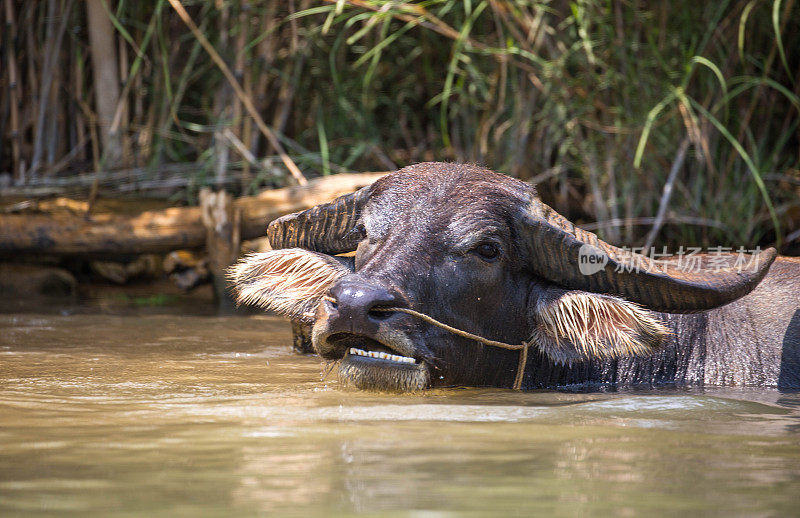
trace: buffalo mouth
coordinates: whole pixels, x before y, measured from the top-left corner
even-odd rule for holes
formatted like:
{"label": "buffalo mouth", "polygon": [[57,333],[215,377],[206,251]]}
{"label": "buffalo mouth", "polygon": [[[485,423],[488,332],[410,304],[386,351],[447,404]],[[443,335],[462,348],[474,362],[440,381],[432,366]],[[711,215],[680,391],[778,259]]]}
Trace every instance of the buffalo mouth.
{"label": "buffalo mouth", "polygon": [[344,383],[362,389],[384,391],[398,391],[405,392],[422,390],[429,387],[431,383],[430,367],[425,360],[404,354],[392,347],[367,336],[345,333],[337,333],[326,338],[328,343],[344,353],[339,364],[339,376]]}

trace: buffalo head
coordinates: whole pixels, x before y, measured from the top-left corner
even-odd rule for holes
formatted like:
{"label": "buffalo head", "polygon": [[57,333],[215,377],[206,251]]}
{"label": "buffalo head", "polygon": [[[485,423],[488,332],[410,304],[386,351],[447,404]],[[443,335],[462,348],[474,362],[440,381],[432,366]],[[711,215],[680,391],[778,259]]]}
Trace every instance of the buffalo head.
{"label": "buffalo head", "polygon": [[776,252],[769,250],[756,273],[741,273],[731,270],[693,272],[667,268],[649,268],[649,259],[612,246],[575,226],[540,201],[531,185],[476,166],[424,162],[387,175],[368,187],[324,205],[278,219],[269,226],[268,235],[274,251],[248,256],[231,271],[239,302],[254,303],[310,325],[314,349],[324,358],[338,361],[341,378],[361,388],[414,390],[442,384],[510,386],[517,370],[518,353],[486,346],[393,308],[409,308],[449,325],[482,337],[513,344],[530,342],[533,349],[527,369],[534,372],[537,362],[571,363],[591,359],[647,354],[659,347],[668,332],[654,312],[694,312],[723,305],[750,292],[765,274]]}

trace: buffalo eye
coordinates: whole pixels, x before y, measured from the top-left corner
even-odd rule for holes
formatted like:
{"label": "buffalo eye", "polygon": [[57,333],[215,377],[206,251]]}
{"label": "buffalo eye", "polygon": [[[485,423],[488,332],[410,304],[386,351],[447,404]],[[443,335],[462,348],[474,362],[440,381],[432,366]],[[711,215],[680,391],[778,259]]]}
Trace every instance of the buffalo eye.
{"label": "buffalo eye", "polygon": [[477,246],[474,250],[480,258],[486,261],[493,261],[497,259],[500,254],[500,250],[498,246],[492,243],[485,243]]}

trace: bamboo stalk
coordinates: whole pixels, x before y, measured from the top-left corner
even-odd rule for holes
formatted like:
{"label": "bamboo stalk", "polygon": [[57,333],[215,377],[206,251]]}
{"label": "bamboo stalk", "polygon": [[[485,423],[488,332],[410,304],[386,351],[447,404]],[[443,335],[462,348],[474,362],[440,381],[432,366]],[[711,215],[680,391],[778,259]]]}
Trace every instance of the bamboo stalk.
{"label": "bamboo stalk", "polygon": [[[122,129],[126,127],[130,117],[129,108],[129,89],[124,89],[118,100],[117,107],[121,106],[120,120],[126,122],[122,122],[119,129],[115,128],[112,121],[111,133],[119,133],[119,138],[121,146],[121,156],[120,161],[117,165],[123,166],[131,164],[130,163],[133,152],[133,147],[130,141],[130,134]],[[129,82],[129,60],[127,47],[124,40],[121,35],[117,35],[117,41],[119,65],[119,83],[126,86]]]}
{"label": "bamboo stalk", "polygon": [[9,137],[11,141],[12,159],[11,165],[14,177],[18,183],[24,183],[24,177],[20,168],[20,162],[19,99],[18,66],[14,49],[17,37],[15,20],[14,5],[12,0],[5,0],[4,4],[5,10],[6,28],[8,40],[6,63],[8,78],[8,90],[10,109],[10,128]]}
{"label": "bamboo stalk", "polygon": [[[249,31],[249,17],[245,10],[241,9],[238,20],[239,33],[236,42],[235,74],[239,79],[243,85],[244,92],[248,98],[253,98],[249,70],[245,68],[245,47]],[[235,134],[239,137],[243,137],[245,124],[243,116],[241,103],[238,99],[234,102],[233,111],[233,115]],[[244,189],[249,184],[250,172],[250,163],[245,161],[242,168],[241,179],[241,184]]]}
{"label": "bamboo stalk", "polygon": [[56,65],[56,60],[61,50],[61,43],[66,27],[73,0],[68,0],[62,12],[60,22],[56,26],[58,4],[57,0],[49,0],[47,10],[51,25],[47,33],[45,47],[45,62],[42,70],[40,94],[36,118],[34,142],[30,170],[30,175],[34,178],[39,175],[45,150],[45,139],[46,119],[49,112],[48,107],[51,97],[50,93],[53,87],[54,70]]}
{"label": "bamboo stalk", "polygon": [[77,108],[74,112],[75,129],[77,142],[83,143],[80,147],[77,157],[86,161],[86,153],[85,144],[88,140],[86,128],[86,122],[78,101],[83,93],[83,73],[84,69],[83,62],[83,55],[79,46],[77,46],[73,57],[73,97],[75,98],[72,106]]}
{"label": "bamboo stalk", "polygon": [[[267,8],[261,19],[261,25],[268,36],[263,38],[258,47],[258,55],[262,63],[259,72],[255,90],[256,100],[260,102],[258,106],[262,111],[267,107],[268,101],[265,94],[269,91],[271,80],[268,70],[272,66],[275,59],[277,42],[278,38],[274,36],[275,32],[276,21],[278,17],[277,12],[277,0],[273,0],[268,3]],[[251,152],[255,152],[259,142],[259,137],[260,133],[254,131],[248,143]],[[251,127],[252,125],[251,119],[247,119]],[[264,154],[269,152],[265,149]]]}
{"label": "bamboo stalk", "polygon": [[290,34],[289,38],[289,54],[296,57],[296,59],[288,61],[285,67],[276,99],[277,103],[277,108],[272,121],[272,127],[276,128],[279,132],[284,133],[291,108],[296,84],[306,59],[303,52],[298,53],[299,42],[297,22],[294,17],[295,13],[295,9],[294,0],[288,3],[290,21],[288,29]]}
{"label": "bamboo stalk", "polygon": [[117,106],[120,100],[119,63],[116,51],[116,39],[113,25],[104,5],[104,0],[86,0],[85,4],[86,8],[95,92],[95,110],[102,146],[102,163],[113,168],[119,163],[122,157],[121,135],[112,125]]}
{"label": "bamboo stalk", "polygon": [[81,96],[83,91],[79,90],[76,95],[76,102],[88,124],[89,140],[91,144],[91,148],[93,164],[93,169],[96,171],[100,171],[100,144],[95,113],[94,113],[89,105]]}
{"label": "bamboo stalk", "polygon": [[[54,67],[52,72],[53,74],[53,85],[49,91],[49,99],[47,103],[48,108],[45,120],[44,143],[44,163],[41,167],[40,175],[47,175],[50,167],[55,161],[56,154],[58,153],[60,145],[64,140],[59,130],[63,119],[59,116],[61,111],[61,106],[59,102],[61,79],[62,75],[60,67]],[[60,47],[58,52],[60,55]]]}
{"label": "bamboo stalk", "polygon": [[[213,112],[215,123],[213,138],[214,146],[215,174],[217,182],[224,178],[227,171],[230,153],[227,139],[222,136],[223,127],[232,124],[232,113],[235,100],[231,98],[231,84],[222,81],[215,95]],[[229,44],[228,31],[230,10],[228,3],[217,2],[217,8],[220,12],[218,19],[218,28],[219,34],[218,45],[224,54]]]}
{"label": "bamboo stalk", "polygon": [[[41,45],[35,40],[36,34],[34,30],[25,30],[27,78],[26,93],[30,98],[28,111],[30,120],[35,119],[35,100],[39,98],[40,94],[41,79],[38,68],[38,63],[41,59],[40,54]],[[21,26],[26,27],[33,27],[39,22],[35,18],[37,8],[46,8],[46,4],[42,2],[26,2],[25,20],[21,22]]]}
{"label": "bamboo stalk", "polygon": [[[248,117],[242,118],[242,142],[244,149],[250,152],[253,143],[252,120]],[[250,162],[246,161],[242,170],[241,181],[241,189],[243,193],[246,193],[252,181],[251,166]],[[247,95],[252,98],[253,97],[252,82],[252,77],[251,68],[245,69],[245,86]]]}

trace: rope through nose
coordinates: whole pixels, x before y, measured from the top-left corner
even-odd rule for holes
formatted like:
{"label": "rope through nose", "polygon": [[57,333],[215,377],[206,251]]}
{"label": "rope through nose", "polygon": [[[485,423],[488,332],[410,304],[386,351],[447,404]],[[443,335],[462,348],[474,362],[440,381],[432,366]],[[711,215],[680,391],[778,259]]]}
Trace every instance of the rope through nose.
{"label": "rope through nose", "polygon": [[[437,320],[423,313],[408,308],[396,307],[375,307],[369,311],[394,312],[398,312],[408,314],[418,318],[429,324],[439,327],[447,331],[460,336],[477,341],[485,345],[511,350],[520,350],[518,366],[513,388],[516,390],[521,390],[521,386],[528,355],[528,350],[531,342],[524,342],[521,344],[510,344],[485,338],[448,325]],[[336,299],[329,296],[323,296],[322,299],[333,303],[337,303]]]}

